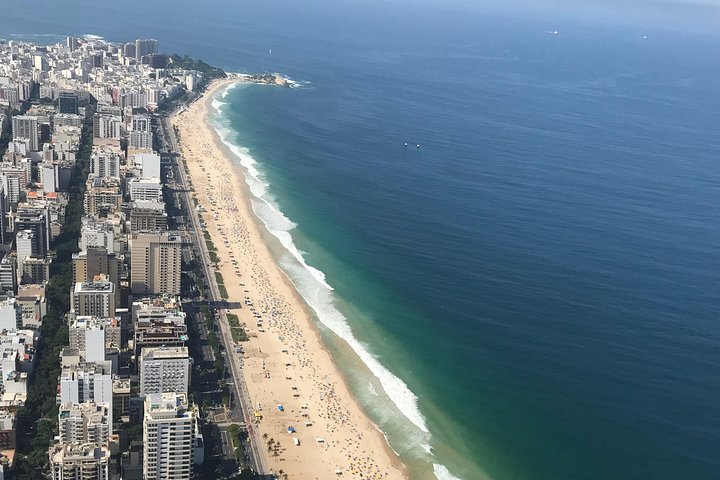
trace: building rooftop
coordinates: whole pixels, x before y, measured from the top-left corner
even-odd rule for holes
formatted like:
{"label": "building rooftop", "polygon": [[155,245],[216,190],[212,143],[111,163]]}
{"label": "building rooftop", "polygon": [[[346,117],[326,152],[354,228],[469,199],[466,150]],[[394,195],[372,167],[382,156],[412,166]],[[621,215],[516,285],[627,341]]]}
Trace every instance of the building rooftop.
{"label": "building rooftop", "polygon": [[173,346],[169,347],[164,346],[160,347],[144,347],[141,353],[143,360],[157,360],[166,359],[185,358],[189,358],[189,352],[188,347],[180,346]]}
{"label": "building rooftop", "polygon": [[107,318],[109,317],[81,316],[76,316],[72,319],[72,314],[68,314],[69,318],[68,319],[70,328],[89,329],[103,329],[107,327],[120,327],[120,319],[117,317]]}
{"label": "building rooftop", "polygon": [[114,284],[107,280],[102,280],[98,279],[91,282],[77,282],[74,289],[75,293],[82,293],[105,292],[114,292]]}
{"label": "building rooftop", "polygon": [[131,205],[133,210],[148,210],[159,211],[165,214],[165,203],[163,202],[151,200],[137,200],[133,201]]}
{"label": "building rooftop", "polygon": [[103,445],[98,445],[90,443],[82,443],[72,442],[70,443],[60,443],[56,444],[51,448],[50,457],[54,463],[59,463],[75,461],[81,461],[94,460],[100,462],[107,462],[110,457],[110,452],[107,446]]}
{"label": "building rooftop", "polygon": [[145,412],[151,416],[154,414],[168,413],[172,413],[179,415],[187,409],[188,405],[187,395],[183,393],[171,393],[156,393],[150,394],[145,397]]}

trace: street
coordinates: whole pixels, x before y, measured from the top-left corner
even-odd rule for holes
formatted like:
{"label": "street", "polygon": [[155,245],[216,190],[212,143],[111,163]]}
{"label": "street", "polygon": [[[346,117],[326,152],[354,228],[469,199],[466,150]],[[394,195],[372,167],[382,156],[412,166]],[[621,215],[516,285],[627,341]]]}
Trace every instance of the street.
{"label": "street", "polygon": [[[246,419],[252,418],[252,403],[249,397],[238,356],[227,352],[234,352],[234,347],[224,306],[227,304],[219,292],[213,268],[191,195],[188,179],[182,162],[175,133],[167,117],[161,115],[160,120],[169,151],[173,153],[172,164],[173,177],[176,185],[174,193],[182,197],[187,213],[186,236],[188,243],[196,246],[199,254],[195,256],[202,266],[209,289],[209,302],[218,307],[219,320],[220,342],[225,347],[224,356],[232,382],[228,383],[237,401],[231,403],[234,407],[229,413],[229,421],[240,423],[245,427]],[[249,436],[249,453],[251,465],[255,472],[261,475],[268,473],[265,455],[260,439],[255,429],[249,428],[247,432]],[[234,452],[226,430],[221,428],[221,435],[223,450],[226,454],[230,453],[234,460]],[[206,358],[212,355],[212,348],[208,353],[203,348],[203,357]],[[201,326],[200,333],[206,334]]]}

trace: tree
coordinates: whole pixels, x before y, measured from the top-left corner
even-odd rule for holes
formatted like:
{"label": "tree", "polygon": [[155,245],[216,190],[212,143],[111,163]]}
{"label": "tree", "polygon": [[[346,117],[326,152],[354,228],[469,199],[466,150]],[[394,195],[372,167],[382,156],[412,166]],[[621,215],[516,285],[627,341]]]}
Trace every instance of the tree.
{"label": "tree", "polygon": [[[72,280],[72,253],[78,251],[77,239],[80,235],[80,220],[83,213],[83,195],[86,183],[75,181],[70,192],[70,201],[66,209],[66,219],[63,232],[55,241],[56,259],[52,264],[50,280],[46,287],[47,313],[42,322],[42,340],[38,344],[35,357],[36,364],[33,375],[30,379],[27,399],[23,408],[19,410],[15,428],[24,435],[18,435],[15,464],[16,480],[28,480],[42,477],[48,470],[48,450],[57,430],[57,420],[58,408],[55,402],[57,380],[60,374],[59,354],[63,347],[69,343],[68,327],[63,317],[69,310],[69,293]],[[87,170],[91,151],[91,124],[86,120],[82,134],[78,157],[73,176],[77,179]]]}

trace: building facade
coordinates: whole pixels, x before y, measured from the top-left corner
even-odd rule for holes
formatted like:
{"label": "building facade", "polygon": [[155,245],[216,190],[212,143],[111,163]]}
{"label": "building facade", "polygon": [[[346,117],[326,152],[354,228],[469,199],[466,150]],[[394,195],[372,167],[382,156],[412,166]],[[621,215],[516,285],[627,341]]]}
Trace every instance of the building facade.
{"label": "building facade", "polygon": [[140,360],[140,395],[175,392],[182,393],[188,393],[190,369],[190,361],[187,347],[160,347],[156,348],[144,348],[141,353]]}
{"label": "building facade", "polygon": [[133,233],[130,240],[131,266],[131,289],[133,293],[163,295],[161,294],[176,295],[180,294],[181,266],[181,251],[182,243],[180,237],[164,233]]}
{"label": "building facade", "polygon": [[145,399],[145,416],[143,422],[144,459],[143,472],[143,479],[148,480],[189,480],[192,475],[194,456],[195,429],[196,425],[195,412],[189,409],[187,398],[185,394],[173,393],[149,394]]}
{"label": "building facade", "polygon": [[71,310],[79,316],[115,317],[115,311],[116,307],[115,298],[115,285],[111,282],[103,275],[99,275],[93,282],[80,282],[76,283],[71,296]]}

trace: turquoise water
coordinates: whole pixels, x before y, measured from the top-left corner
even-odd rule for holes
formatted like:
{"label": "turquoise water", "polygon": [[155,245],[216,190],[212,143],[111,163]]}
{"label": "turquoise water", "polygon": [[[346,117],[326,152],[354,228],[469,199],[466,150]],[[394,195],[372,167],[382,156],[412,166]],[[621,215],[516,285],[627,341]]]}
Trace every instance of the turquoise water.
{"label": "turquoise water", "polygon": [[[716,112],[712,107],[715,67],[683,59],[683,49],[710,47],[695,39],[681,39],[688,44],[653,44],[633,35],[610,31],[578,34],[570,40],[541,31],[528,34],[516,26],[508,32],[490,32],[494,40],[512,46],[498,58],[440,45],[387,54],[367,46],[296,92],[252,86],[229,92],[222,114],[236,130],[231,141],[250,148],[269,186],[268,197],[294,224],[259,211],[274,230],[289,229],[306,262],[324,272],[337,308],[367,349],[407,385],[387,386],[397,410],[376,418],[394,446],[422,474],[422,460],[446,465],[460,478],[594,478],[712,476],[717,468],[711,455],[700,461],[695,456],[714,442],[687,442],[718,416],[711,401],[699,416],[686,400],[690,389],[701,398],[712,399],[716,329],[705,330],[717,306],[711,265],[717,227],[706,221],[718,183],[714,161]],[[314,291],[324,291],[307,271],[284,264],[311,304]],[[388,412],[387,400],[357,379],[353,384],[372,412]],[[332,324],[339,316],[321,300],[314,307]]]}
{"label": "turquoise water", "polygon": [[[360,399],[417,477],[519,479],[719,478],[720,416],[719,286],[720,192],[717,36],[705,28],[677,29],[687,18],[666,24],[654,15],[622,18],[622,24],[606,16],[540,14],[528,16],[456,6],[342,5],[329,8],[319,4],[183,4],[160,25],[151,21],[158,7],[147,6],[146,16],[111,22],[127,6],[113,5],[91,12],[71,6],[50,20],[22,19],[21,3],[8,7],[13,33],[96,33],[114,40],[153,35],[161,39],[161,48],[201,56],[230,70],[286,72],[304,85],[292,90],[254,86],[237,87],[220,100],[222,133],[256,174],[249,176],[257,213],[290,250],[275,246],[282,265],[318,314],[319,325]],[[332,331],[347,339],[369,367],[339,343]]]}

